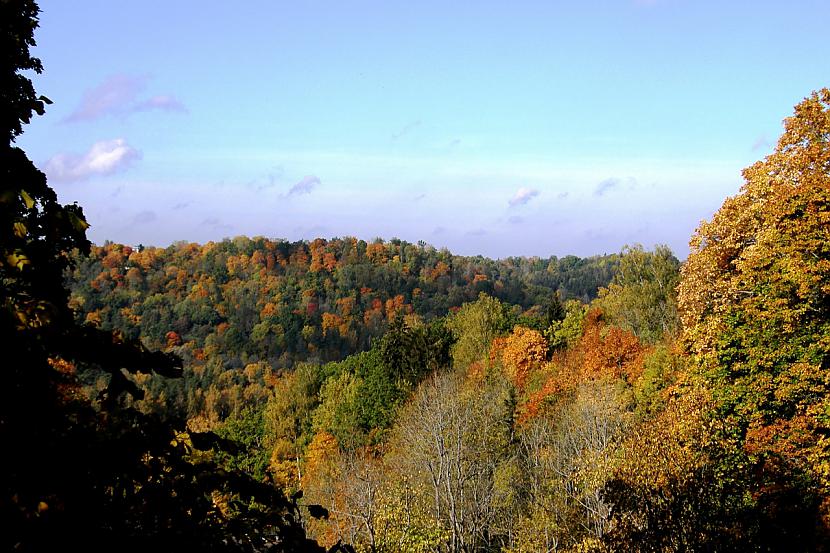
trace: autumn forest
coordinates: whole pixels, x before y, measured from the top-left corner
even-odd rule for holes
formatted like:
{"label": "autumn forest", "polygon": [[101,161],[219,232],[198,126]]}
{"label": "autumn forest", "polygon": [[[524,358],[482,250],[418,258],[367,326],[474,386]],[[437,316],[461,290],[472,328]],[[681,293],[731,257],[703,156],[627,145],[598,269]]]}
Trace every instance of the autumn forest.
{"label": "autumn forest", "polygon": [[207,243],[176,242],[168,247],[89,242],[82,206],[61,205],[45,177],[14,142],[31,118],[52,102],[36,93],[25,71],[41,71],[40,61],[30,55],[39,8],[30,0],[0,3],[2,35],[2,189],[0,193],[0,317],[5,375],[0,398],[0,509],[3,550],[165,551],[534,552],[828,551],[830,533],[830,89],[809,93],[788,118],[774,151],[743,171],[744,186],[690,236],[690,255],[682,261],[666,246],[627,245],[619,253],[589,257],[465,257],[423,242],[346,237],[295,241],[243,236]]}

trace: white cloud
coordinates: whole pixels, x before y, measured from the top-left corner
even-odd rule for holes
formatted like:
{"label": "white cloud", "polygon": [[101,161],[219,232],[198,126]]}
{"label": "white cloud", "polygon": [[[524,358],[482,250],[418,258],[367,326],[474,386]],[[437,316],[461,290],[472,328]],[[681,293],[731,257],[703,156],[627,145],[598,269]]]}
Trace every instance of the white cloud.
{"label": "white cloud", "polygon": [[524,187],[520,187],[514,195],[508,202],[511,207],[528,204],[527,203],[531,200],[536,197],[540,194],[539,190]]}
{"label": "white cloud", "polygon": [[141,158],[141,152],[130,146],[122,137],[110,140],[96,142],[86,154],[59,153],[47,161],[45,171],[50,178],[59,181],[74,181],[83,180],[96,175],[108,175],[127,168],[133,162]]}

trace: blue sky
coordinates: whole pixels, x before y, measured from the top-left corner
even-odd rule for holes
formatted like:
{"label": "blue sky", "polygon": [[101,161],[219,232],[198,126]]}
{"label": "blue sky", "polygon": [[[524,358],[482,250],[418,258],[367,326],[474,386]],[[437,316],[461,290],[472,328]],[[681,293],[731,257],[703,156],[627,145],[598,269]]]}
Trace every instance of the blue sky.
{"label": "blue sky", "polygon": [[460,253],[492,256],[614,253],[627,243],[668,244],[683,258],[694,227],[741,187],[740,170],[770,152],[793,105],[815,89],[830,85],[826,22],[830,20],[830,2],[631,0],[596,2],[177,2],[43,1],[35,51],[46,71],[33,79],[38,90],[56,102],[17,141],[46,173],[63,202],[79,202],[86,210],[92,240],[165,245],[178,240],[205,241],[245,234],[294,239],[351,235],[419,240]]}

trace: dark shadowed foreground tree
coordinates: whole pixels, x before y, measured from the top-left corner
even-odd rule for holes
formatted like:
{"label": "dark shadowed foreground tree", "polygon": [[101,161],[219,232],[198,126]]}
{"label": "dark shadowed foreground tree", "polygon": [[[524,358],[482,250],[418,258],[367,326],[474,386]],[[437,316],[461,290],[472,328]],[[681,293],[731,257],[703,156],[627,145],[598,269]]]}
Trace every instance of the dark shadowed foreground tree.
{"label": "dark shadowed foreground tree", "polygon": [[[13,142],[34,113],[42,113],[49,100],[36,96],[31,81],[19,72],[26,70],[42,71],[40,61],[30,55],[39,9],[33,0],[4,0],[0,2],[0,254],[0,339],[3,346],[3,382],[0,388],[0,441],[4,450],[0,464],[0,515],[4,529],[0,536],[0,549],[23,551],[58,550],[241,550],[312,551],[320,549],[306,539],[299,523],[296,505],[277,489],[237,473],[218,470],[207,450],[231,445],[211,434],[177,432],[171,422],[141,414],[129,405],[140,393],[130,375],[149,372],[173,378],[180,374],[180,361],[173,356],[152,352],[122,336],[75,324],[63,278],[72,250],[89,251],[85,219],[79,205],[61,206],[45,177]],[[98,398],[85,398],[80,392],[79,378],[104,377],[108,384]]]}

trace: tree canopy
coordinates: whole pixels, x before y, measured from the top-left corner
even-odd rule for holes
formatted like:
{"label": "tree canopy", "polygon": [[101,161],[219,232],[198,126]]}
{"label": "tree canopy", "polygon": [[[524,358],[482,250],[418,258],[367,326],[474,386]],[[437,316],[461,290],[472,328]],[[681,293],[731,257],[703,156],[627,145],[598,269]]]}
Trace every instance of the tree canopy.
{"label": "tree canopy", "polygon": [[830,497],[830,398],[830,248],[830,90],[822,88],[796,106],[794,115],[785,120],[785,129],[773,153],[744,171],[745,184],[737,196],[727,199],[712,220],[701,225],[691,242],[692,252],[683,269],[679,293],[680,312],[684,325],[684,338],[716,400],[719,414],[730,420],[746,454],[762,475],[757,493],[763,498],[781,493],[782,479],[808,504],[822,502],[821,518],[830,519],[826,498]]}

